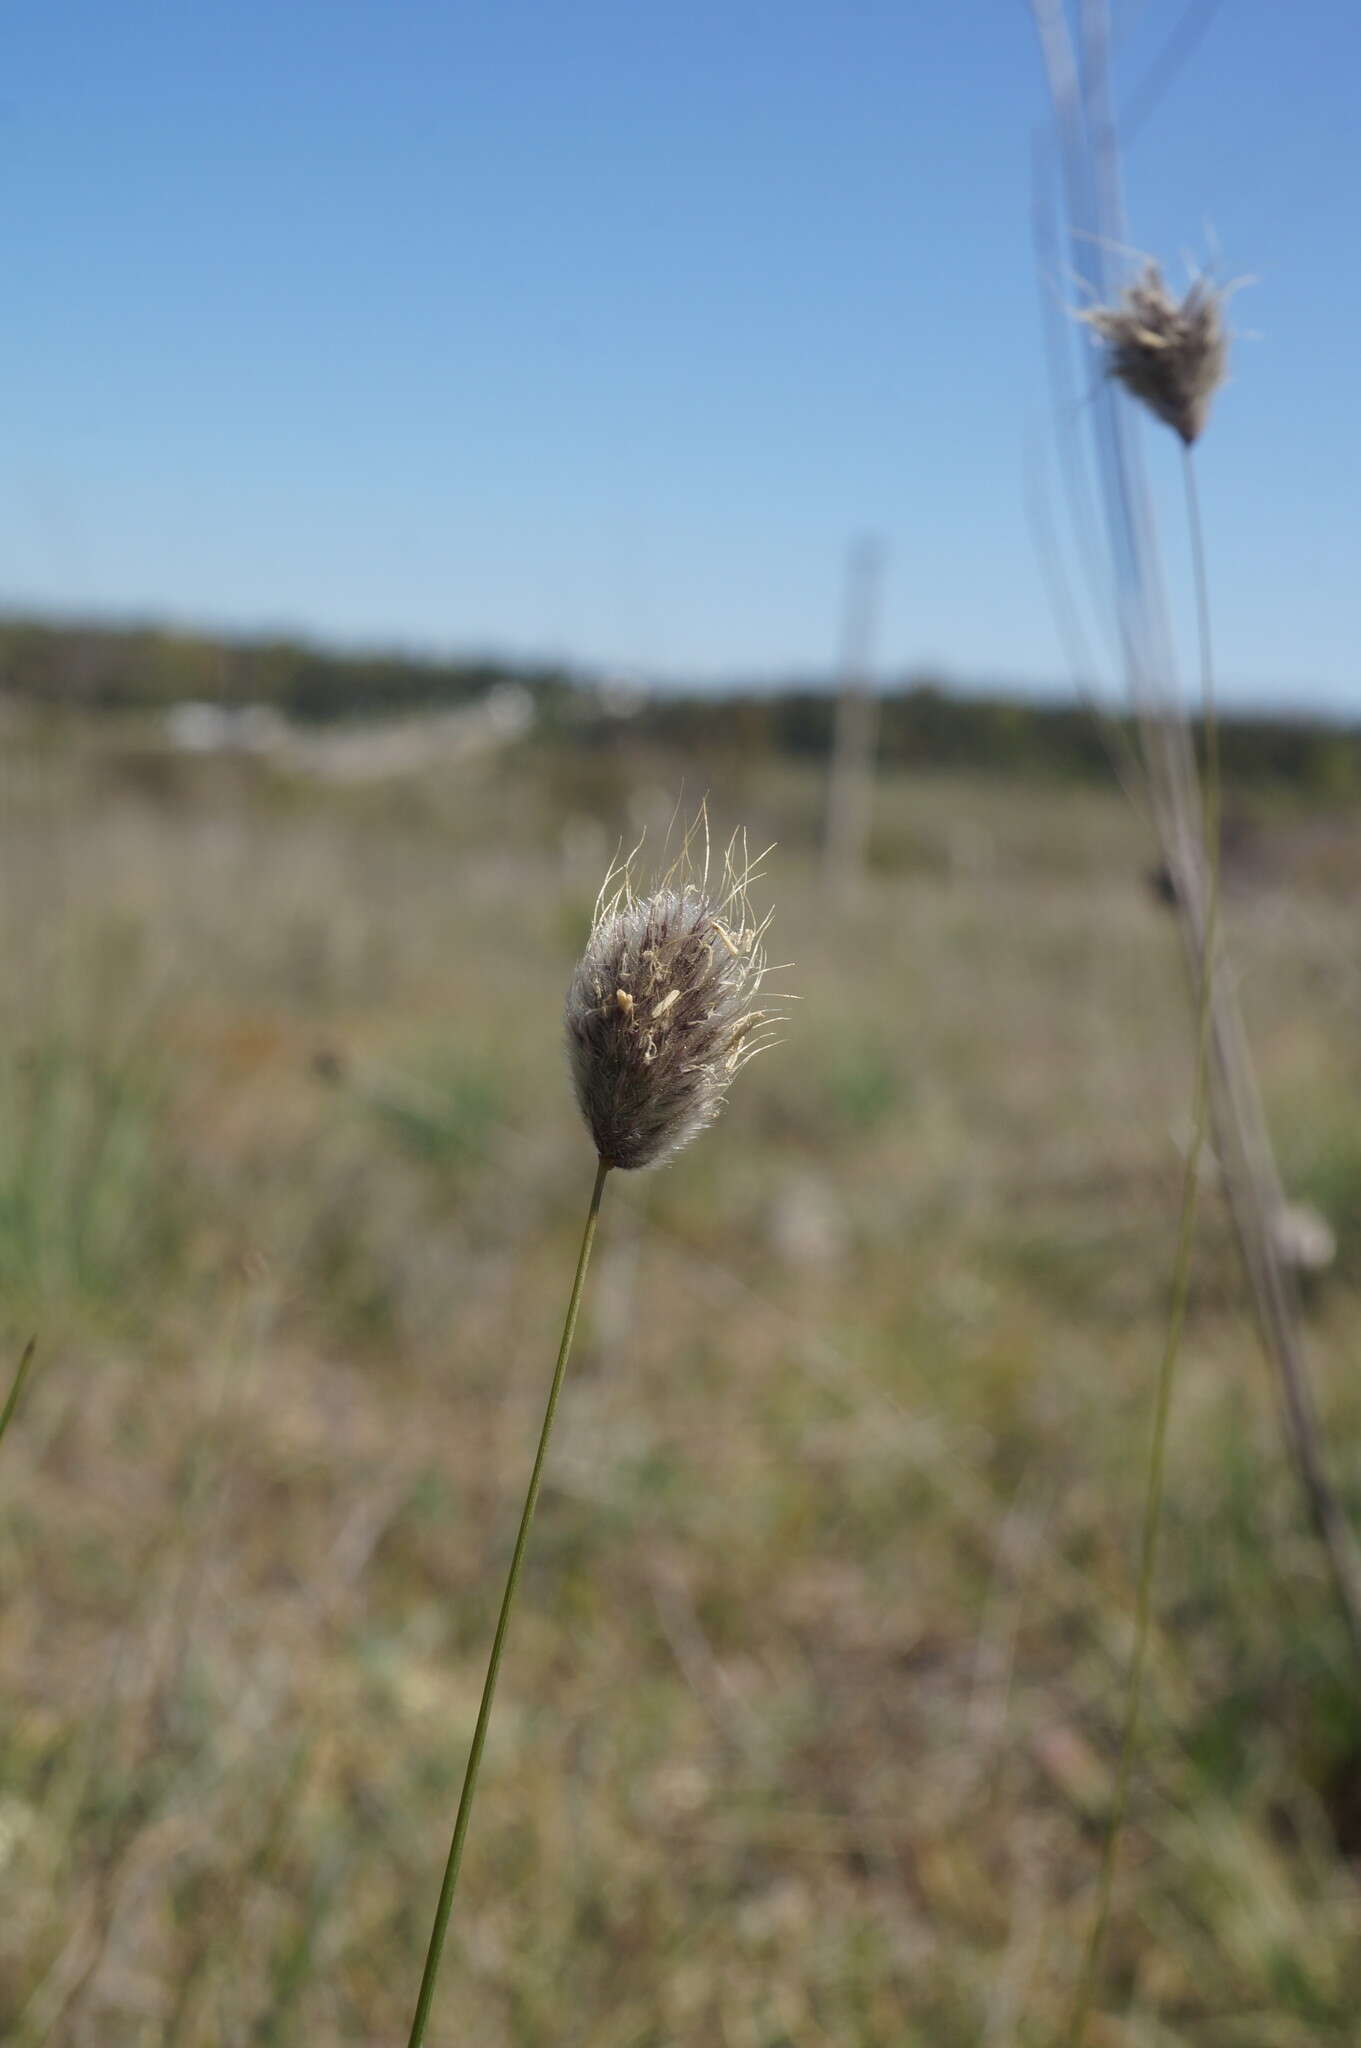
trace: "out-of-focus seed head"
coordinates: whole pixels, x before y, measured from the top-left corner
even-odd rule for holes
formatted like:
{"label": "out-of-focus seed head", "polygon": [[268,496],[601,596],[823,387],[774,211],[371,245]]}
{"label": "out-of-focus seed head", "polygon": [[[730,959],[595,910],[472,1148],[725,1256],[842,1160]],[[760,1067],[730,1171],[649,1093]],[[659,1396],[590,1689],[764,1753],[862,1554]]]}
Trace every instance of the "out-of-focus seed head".
{"label": "out-of-focus seed head", "polygon": [[1223,312],[1225,293],[1203,277],[1197,277],[1179,303],[1168,290],[1157,262],[1150,260],[1114,306],[1090,308],[1083,316],[1105,344],[1109,373],[1191,447],[1207,423],[1212,398],[1226,378],[1228,349]]}
{"label": "out-of-focus seed head", "polygon": [[[666,1161],[716,1118],[736,1071],[771,1041],[772,1014],[756,1005],[766,963],[763,941],[770,920],[754,918],[747,892],[759,869],[738,837],[727,847],[720,884],[709,892],[707,824],[701,812],[676,863],[647,896],[636,895],[629,862],[611,872],[598,899],[591,937],[570,983],[565,1010],[566,1036],[576,1097],[603,1164],[634,1170]],[[689,850],[704,826],[703,865],[696,871]]]}

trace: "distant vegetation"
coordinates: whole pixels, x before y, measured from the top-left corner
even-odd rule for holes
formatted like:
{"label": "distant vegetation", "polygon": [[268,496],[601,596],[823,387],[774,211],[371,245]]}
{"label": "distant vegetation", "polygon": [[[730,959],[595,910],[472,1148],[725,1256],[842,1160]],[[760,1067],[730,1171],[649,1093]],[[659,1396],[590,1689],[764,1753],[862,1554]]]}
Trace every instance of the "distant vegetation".
{"label": "distant vegetation", "polygon": [[571,680],[563,670],[483,660],[441,660],[384,650],[342,651],[288,638],[233,639],[145,625],[119,626],[11,617],[0,622],[0,692],[52,707],[120,711],[156,709],[188,700],[226,705],[267,704],[295,720],[321,722],[454,707],[475,700],[500,682],[525,684],[545,706],[571,691]]}
{"label": "distant vegetation", "polygon": [[[11,617],[0,621],[0,692],[45,706],[106,711],[147,711],[188,699],[223,704],[268,704],[294,720],[321,723],[449,708],[475,700],[499,683],[518,682],[533,694],[541,720],[599,745],[612,730],[713,754],[727,748],[805,758],[826,753],[834,720],[831,690],[805,686],[627,694],[565,667],[490,660],[423,657],[399,650],[343,651],[293,639],[235,639],[166,629]],[[1110,736],[1085,707],[954,692],[933,679],[909,676],[887,684],[882,698],[879,755],[887,765],[951,767],[1107,779]],[[1275,783],[1334,798],[1361,792],[1361,727],[1305,718],[1228,715],[1221,726],[1225,771],[1234,781]]]}

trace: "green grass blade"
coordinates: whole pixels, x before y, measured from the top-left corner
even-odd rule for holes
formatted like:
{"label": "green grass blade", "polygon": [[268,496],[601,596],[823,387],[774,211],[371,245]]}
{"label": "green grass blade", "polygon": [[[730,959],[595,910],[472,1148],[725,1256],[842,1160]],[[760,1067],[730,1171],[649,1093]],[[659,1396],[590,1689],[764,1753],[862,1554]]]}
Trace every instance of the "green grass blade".
{"label": "green grass blade", "polygon": [[36,1349],[37,1338],[33,1337],[28,1342],[22,1355],[3,1408],[0,1412],[0,1440],[2,1440],[16,1411],[25,1384],[29,1375]]}

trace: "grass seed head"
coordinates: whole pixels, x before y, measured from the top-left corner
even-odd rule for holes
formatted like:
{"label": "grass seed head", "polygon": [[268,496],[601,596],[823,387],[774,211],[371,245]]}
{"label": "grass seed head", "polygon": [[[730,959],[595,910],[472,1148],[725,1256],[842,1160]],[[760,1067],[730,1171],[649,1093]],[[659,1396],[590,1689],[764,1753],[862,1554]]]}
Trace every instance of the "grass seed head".
{"label": "grass seed head", "polygon": [[1227,337],[1223,314],[1225,294],[1203,277],[1197,277],[1179,303],[1168,290],[1157,262],[1150,260],[1114,306],[1090,308],[1083,316],[1105,343],[1109,373],[1191,447],[1205,428],[1212,399],[1227,375]]}
{"label": "grass seed head", "polygon": [[[611,872],[598,899],[592,933],[568,989],[565,1014],[567,1044],[576,1097],[603,1164],[624,1169],[642,1169],[670,1158],[717,1117],[736,1071],[769,1043],[773,1015],[756,1004],[767,963],[763,943],[770,918],[754,919],[747,892],[759,869],[740,837],[728,845],[720,884],[710,892],[707,822],[702,812],[688,832],[680,857],[647,897],[636,895],[629,862]],[[702,835],[704,860],[697,870],[691,848]]]}

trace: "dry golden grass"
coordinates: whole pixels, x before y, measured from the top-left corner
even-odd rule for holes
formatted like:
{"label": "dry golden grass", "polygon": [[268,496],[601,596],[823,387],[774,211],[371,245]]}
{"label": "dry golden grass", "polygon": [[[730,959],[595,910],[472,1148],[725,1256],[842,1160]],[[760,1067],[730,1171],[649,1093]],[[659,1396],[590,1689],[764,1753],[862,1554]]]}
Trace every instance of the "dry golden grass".
{"label": "dry golden grass", "polygon": [[[1052,2042],[1087,1931],[1128,1648],[1149,1397],[1164,1313],[1191,1056],[1174,936],[1143,881],[1150,849],[1118,796],[920,777],[884,789],[873,876],[854,916],[826,905],[816,878],[817,785],[794,770],[540,752],[391,788],[325,792],[212,762],[172,764],[94,736],[51,750],[16,739],[2,775],[0,928],[10,972],[0,1035],[0,1297],[7,1358],[37,1329],[40,1362],[0,1454],[0,2037],[20,2048],[178,2048],[403,2040],[592,1167],[560,1049],[562,992],[609,852],[707,785],[717,818],[777,840],[781,945],[801,999],[785,1048],[755,1065],[715,1135],[660,1176],[613,1186],[498,1701],[432,2038],[465,2048],[888,2048]],[[1299,2048],[1354,2042],[1361,2001],[1361,1719],[1212,1196],[1178,1392],[1146,1725],[1098,2028],[1102,2048]],[[1323,1403],[1345,1474],[1361,1449],[1361,1209],[1355,903],[1361,836],[1341,823],[1323,879],[1276,885],[1268,862],[1228,912],[1268,1095],[1294,1184],[1329,1208],[1341,1257],[1312,1310]]]}

